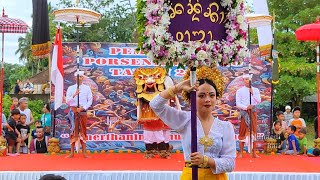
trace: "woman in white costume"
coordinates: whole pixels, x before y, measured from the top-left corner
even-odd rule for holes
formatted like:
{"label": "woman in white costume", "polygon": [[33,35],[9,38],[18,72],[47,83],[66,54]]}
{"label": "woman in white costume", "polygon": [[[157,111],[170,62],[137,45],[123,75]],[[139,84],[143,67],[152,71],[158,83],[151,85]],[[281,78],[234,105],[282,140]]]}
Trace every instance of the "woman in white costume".
{"label": "woman in white costume", "polygon": [[[186,162],[181,177],[182,180],[190,180],[192,176],[192,172],[191,165],[198,165],[199,179],[212,180],[221,180],[228,179],[226,173],[233,171],[235,165],[236,151],[235,135],[233,127],[231,123],[226,121],[222,121],[212,115],[216,103],[217,97],[221,97],[224,91],[224,81],[220,72],[215,68],[211,68],[202,66],[204,67],[198,67],[196,72],[197,82],[195,86],[191,87],[189,77],[191,71],[187,71],[183,81],[170,88],[163,91],[159,94],[150,102],[150,106],[158,117],[163,120],[164,123],[181,134],[184,157]],[[191,153],[191,112],[178,110],[169,106],[167,102],[178,93],[182,93],[182,95],[187,102],[190,98],[190,91],[195,89],[197,92],[196,96],[197,98],[197,134],[198,140],[197,146],[198,152]]]}

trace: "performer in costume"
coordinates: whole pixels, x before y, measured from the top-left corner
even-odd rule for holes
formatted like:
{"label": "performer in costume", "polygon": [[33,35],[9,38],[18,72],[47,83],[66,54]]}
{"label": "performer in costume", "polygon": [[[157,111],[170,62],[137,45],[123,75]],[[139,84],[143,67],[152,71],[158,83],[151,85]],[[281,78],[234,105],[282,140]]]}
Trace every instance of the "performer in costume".
{"label": "performer in costume", "polygon": [[[255,106],[261,102],[261,98],[260,94],[259,89],[256,88],[251,86],[249,80],[250,82],[250,75],[243,75],[243,78],[245,86],[237,90],[236,95],[236,105],[240,110],[240,119],[239,138],[238,136],[239,142],[240,152],[238,157],[242,159],[242,154],[244,146],[244,144],[248,136],[250,136],[250,122],[252,122],[252,129],[253,141],[252,156],[254,157],[258,157],[256,153],[256,142],[255,142],[257,134],[257,114]],[[251,105],[250,102],[250,94],[251,96]],[[251,147],[251,145],[248,146]],[[250,117],[251,114],[251,119]]]}
{"label": "performer in costume", "polygon": [[[79,90],[77,87],[77,83],[76,84],[69,87],[68,87],[66,95],[66,103],[71,107],[71,111],[73,115],[74,123],[72,128],[72,132],[70,136],[71,152],[71,153],[68,157],[70,158],[74,156],[75,144],[78,141],[80,141],[82,148],[83,156],[87,158],[88,156],[86,153],[86,142],[87,136],[86,132],[87,118],[87,112],[88,108],[92,105],[93,97],[90,87],[84,84],[83,85],[84,73],[83,71],[79,71],[74,74],[74,76],[77,82],[77,76],[78,74],[79,76]],[[78,95],[79,97],[79,109],[78,106]]]}
{"label": "performer in costume", "polygon": [[[138,122],[142,124],[144,129],[144,140],[146,147],[144,158],[153,158],[155,154],[159,151],[159,156],[162,158],[169,158],[171,149],[172,149],[169,144],[170,136],[170,129],[162,121],[153,111],[149,106],[149,102],[158,94],[165,89],[165,80],[168,80],[167,85],[173,85],[173,82],[170,77],[166,77],[166,69],[159,67],[154,68],[139,68],[135,70],[134,75],[135,80],[137,85],[137,89],[136,91],[138,98],[137,106],[137,110]],[[170,78],[171,82],[168,82]]]}
{"label": "performer in costume", "polygon": [[[197,67],[196,75],[198,83],[191,88],[189,79],[190,71],[187,71],[183,81],[170,88],[163,91],[159,94],[150,102],[150,106],[157,116],[161,118],[170,128],[174,129],[181,134],[184,157],[186,162],[181,177],[182,180],[191,180],[192,176],[192,171],[191,164],[198,165],[198,175],[199,179],[210,180],[223,180],[228,179],[226,172],[230,172],[234,169],[236,153],[235,133],[232,124],[227,121],[222,121],[213,116],[212,112],[214,109],[218,97],[221,97],[224,91],[224,81],[222,75],[216,68],[204,67]],[[191,153],[191,112],[183,111],[172,108],[167,105],[167,101],[173,97],[178,93],[182,93],[183,98],[188,102],[190,98],[190,90],[197,89],[197,120],[198,152]]]}

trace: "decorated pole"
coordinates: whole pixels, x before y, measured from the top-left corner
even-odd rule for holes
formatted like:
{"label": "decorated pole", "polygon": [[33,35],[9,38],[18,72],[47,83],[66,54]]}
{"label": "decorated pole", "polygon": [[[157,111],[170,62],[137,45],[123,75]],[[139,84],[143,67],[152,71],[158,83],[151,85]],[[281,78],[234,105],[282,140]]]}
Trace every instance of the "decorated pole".
{"label": "decorated pole", "polygon": [[[247,42],[248,46],[249,62],[248,72],[249,74],[249,90],[252,89],[252,77],[250,73],[251,73],[251,57],[250,44],[251,46],[250,39],[250,26],[248,22],[248,44]],[[247,150],[252,154],[253,154],[252,149],[253,151],[252,145],[253,147],[252,130],[253,126],[252,125],[252,112],[253,108],[252,110],[251,108],[249,116],[250,120],[250,125],[249,129],[250,133],[249,139],[249,143],[248,147],[249,147],[251,148]],[[249,98],[249,105],[252,105],[252,95],[250,91]]]}
{"label": "decorated pole", "polygon": [[[55,21],[65,23],[70,23],[74,24],[77,29],[77,54],[76,58],[77,62],[77,90],[79,90],[79,78],[80,58],[80,49],[79,42],[80,44],[79,37],[79,28],[82,27],[89,27],[92,25],[90,24],[98,23],[101,17],[101,14],[95,11],[89,9],[76,7],[71,7],[73,8],[67,8],[56,10],[53,13],[55,17]],[[80,105],[79,95],[77,97],[77,106],[79,109]],[[79,121],[80,113],[77,113],[78,119],[77,117],[77,121]],[[77,128],[79,132],[80,128],[80,124],[78,127],[74,127]],[[76,2],[76,6],[78,6],[79,2],[78,0]]]}
{"label": "decorated pole", "polygon": [[[197,115],[196,96],[196,91],[194,90],[190,92],[191,111],[191,149],[191,153],[197,152]],[[194,66],[190,68],[190,85],[193,86],[196,84],[197,77],[196,76],[196,66],[195,68]],[[192,180],[198,180],[198,167],[197,165],[193,165],[192,168]]]}
{"label": "decorated pole", "polygon": [[23,21],[19,19],[10,18],[5,14],[4,7],[2,11],[2,15],[0,18],[0,32],[2,35],[2,45],[1,49],[2,53],[1,62],[0,83],[0,137],[2,134],[2,130],[1,132],[3,119],[2,118],[3,106],[4,86],[4,79],[5,81],[4,70],[4,33],[26,33],[28,28],[28,25]]}

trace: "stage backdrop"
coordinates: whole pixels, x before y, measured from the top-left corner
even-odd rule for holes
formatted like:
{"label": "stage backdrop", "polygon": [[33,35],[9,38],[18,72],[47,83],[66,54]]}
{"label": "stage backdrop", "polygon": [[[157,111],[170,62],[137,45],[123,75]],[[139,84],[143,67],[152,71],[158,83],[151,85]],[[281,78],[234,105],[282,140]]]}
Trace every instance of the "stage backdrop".
{"label": "stage backdrop", "polygon": [[[85,71],[85,78],[84,83],[91,87],[93,94],[93,104],[88,113],[89,117],[87,127],[88,140],[87,145],[88,150],[112,150],[116,151],[120,150],[145,151],[143,140],[143,127],[137,123],[136,108],[136,104],[135,83],[132,77],[135,69],[139,67],[152,67],[156,66],[143,53],[135,52],[136,44],[85,43],[81,43],[80,48],[80,70]],[[252,73],[254,74],[252,85],[260,89],[262,99],[262,103],[258,105],[259,125],[258,131],[260,140],[269,132],[270,110],[270,90],[271,92],[270,79],[271,65],[266,61],[259,60],[259,49],[254,49],[252,56]],[[237,66],[219,67],[224,75],[227,86],[222,99],[218,101],[217,108],[214,112],[221,119],[231,121],[234,125],[236,134],[238,134],[238,112],[235,106],[235,98],[236,90],[243,86],[243,82],[240,76],[248,72],[248,64],[242,64]],[[68,87],[76,83],[73,75],[76,70],[76,43],[63,43],[64,79],[64,96]],[[62,149],[69,149],[70,119],[70,109],[65,103],[56,111],[56,135],[60,140],[60,145]],[[169,71],[170,75],[176,83],[181,80],[186,70],[174,68]],[[180,137],[176,132],[172,131],[171,142],[176,150],[183,151],[180,142]],[[117,125],[111,130],[110,128],[117,119],[114,114],[125,116],[125,122],[121,126]],[[189,107],[180,99],[181,106],[185,110],[189,110]]]}

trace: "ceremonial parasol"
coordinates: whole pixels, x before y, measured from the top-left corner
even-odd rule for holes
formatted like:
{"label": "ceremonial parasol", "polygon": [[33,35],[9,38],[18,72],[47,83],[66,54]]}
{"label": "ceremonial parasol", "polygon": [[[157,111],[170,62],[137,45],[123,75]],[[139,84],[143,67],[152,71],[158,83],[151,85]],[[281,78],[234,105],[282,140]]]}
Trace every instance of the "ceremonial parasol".
{"label": "ceremonial parasol", "polygon": [[[90,24],[98,23],[101,17],[101,14],[95,11],[89,9],[76,7],[71,7],[73,8],[66,8],[57,10],[53,12],[56,21],[64,23],[68,23],[75,24],[76,27],[78,27],[77,30],[77,89],[79,89],[79,76],[80,56],[79,35],[79,31],[78,31],[80,27],[89,27],[92,25]],[[80,107],[79,102],[79,94],[77,97],[77,105],[78,109]]]}
{"label": "ceremonial parasol", "polygon": [[[1,120],[0,125],[0,129],[2,129],[2,116],[3,108],[2,110],[3,104],[3,93],[4,79],[4,34],[7,33],[26,33],[28,28],[28,25],[23,21],[19,19],[9,18],[8,17],[5,13],[4,8],[0,20],[0,33],[2,33],[2,56],[1,65],[2,63],[1,69],[0,88],[0,99],[1,103],[0,108],[0,113],[1,117],[0,118]],[[2,131],[0,131],[0,136],[2,135]]]}
{"label": "ceremonial parasol", "polygon": [[[318,15],[316,22],[311,24],[307,24],[302,26],[296,30],[295,35],[296,33],[296,39],[302,41],[316,41],[317,43],[316,51],[317,67],[317,76],[316,74],[317,80],[317,94],[318,112],[318,129],[320,129],[320,105],[320,89],[319,85],[320,77],[320,65],[319,58],[320,48],[319,50],[320,42],[320,18]],[[318,137],[320,137],[320,131],[318,131]]]}

